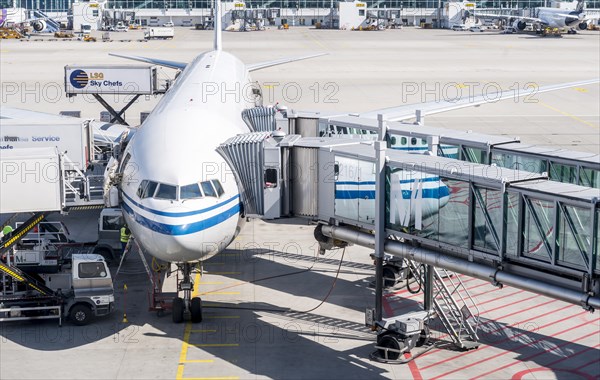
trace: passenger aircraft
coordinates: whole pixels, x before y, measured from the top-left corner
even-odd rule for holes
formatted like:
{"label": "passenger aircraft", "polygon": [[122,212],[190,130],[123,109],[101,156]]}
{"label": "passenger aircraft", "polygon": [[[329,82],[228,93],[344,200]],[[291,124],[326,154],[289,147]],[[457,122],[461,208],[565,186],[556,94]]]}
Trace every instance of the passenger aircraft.
{"label": "passenger aircraft", "polygon": [[[220,7],[216,5],[214,50],[201,54],[189,63],[142,57],[112,55],[181,70],[175,82],[126,145],[116,169],[123,177],[120,183],[124,216],[136,240],[146,252],[155,257],[176,264],[183,275],[178,284],[178,291],[183,291],[183,298],[177,297],[173,300],[173,322],[181,322],[187,312],[194,323],[202,320],[201,299],[191,297],[194,286],[191,275],[194,263],[210,258],[225,249],[240,231],[244,221],[239,190],[229,167],[215,149],[230,137],[249,131],[241,116],[243,109],[254,107],[255,103],[246,96],[228,97],[223,102],[220,96],[203,96],[203,83],[218,83],[222,90],[253,85],[249,72],[281,64],[319,56],[318,54],[245,65],[237,58],[221,49],[221,26]],[[491,94],[457,101],[414,104],[372,111],[359,116],[374,117],[382,113],[389,121],[413,119],[417,110],[423,116],[486,103],[490,99],[499,100],[531,95],[527,90],[515,95],[512,91],[502,95]],[[397,200],[422,199],[423,207],[419,209],[423,214],[435,212],[447,202],[449,189],[438,177],[431,181],[421,177],[403,177],[397,174],[399,186],[393,186]],[[538,93],[595,83],[599,80],[591,80],[537,88]],[[406,224],[408,215],[393,214],[401,222]],[[413,193],[422,189],[427,191],[428,197]],[[340,198],[344,189],[340,183]]]}
{"label": "passenger aircraft", "polygon": [[567,28],[571,30],[579,29],[584,31],[588,26],[584,9],[584,0],[575,0],[572,2],[574,10],[557,8],[543,7],[534,8],[534,10],[531,17],[518,16],[502,14],[490,14],[476,13],[474,16],[480,19],[500,19],[507,20],[516,30],[521,31],[525,30],[528,23],[534,24],[536,30],[547,28],[556,28],[560,29]]}

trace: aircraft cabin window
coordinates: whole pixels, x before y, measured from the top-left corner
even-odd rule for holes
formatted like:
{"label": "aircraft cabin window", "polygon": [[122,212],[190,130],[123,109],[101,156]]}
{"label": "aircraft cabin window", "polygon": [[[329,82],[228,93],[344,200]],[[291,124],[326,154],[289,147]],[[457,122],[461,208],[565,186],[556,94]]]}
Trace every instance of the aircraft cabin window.
{"label": "aircraft cabin window", "polygon": [[206,197],[217,197],[217,194],[210,181],[202,181],[201,184],[202,189]]}
{"label": "aircraft cabin window", "polygon": [[414,136],[412,139],[411,137],[411,145],[413,146],[417,144],[417,140]]}
{"label": "aircraft cabin window", "polygon": [[176,186],[164,184],[159,184],[158,190],[156,191],[155,198],[159,199],[176,200],[177,190]]}
{"label": "aircraft cabin window", "polygon": [[427,140],[425,139],[421,139],[421,142],[423,145],[427,145]]}
{"label": "aircraft cabin window", "polygon": [[196,183],[188,185],[182,186],[180,190],[180,199],[188,199],[199,198],[203,197],[202,191],[200,189],[199,185]]}
{"label": "aircraft cabin window", "polygon": [[153,197],[153,196],[158,185],[156,182],[148,181],[148,185],[146,187],[143,191],[141,197],[142,199],[146,198]]}
{"label": "aircraft cabin window", "polygon": [[219,180],[213,179],[211,181],[213,185],[216,190],[219,197],[223,195],[224,194],[224,190]]}
{"label": "aircraft cabin window", "polygon": [[407,139],[406,137],[402,137],[401,140],[401,145],[407,145]]}

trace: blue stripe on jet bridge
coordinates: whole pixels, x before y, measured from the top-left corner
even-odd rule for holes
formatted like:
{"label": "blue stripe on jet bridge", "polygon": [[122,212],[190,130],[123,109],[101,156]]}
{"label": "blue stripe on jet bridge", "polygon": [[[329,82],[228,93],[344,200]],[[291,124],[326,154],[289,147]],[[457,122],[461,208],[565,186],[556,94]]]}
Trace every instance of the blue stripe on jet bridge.
{"label": "blue stripe on jet bridge", "polygon": [[[337,185],[374,185],[377,183],[374,181],[339,181],[334,183]],[[419,179],[420,182],[433,182],[440,181],[440,177],[436,176],[437,177],[428,177],[423,179]],[[403,184],[410,183],[414,183],[416,179],[407,179],[405,180],[400,180],[400,183]]]}
{"label": "blue stripe on jet bridge", "polygon": [[[371,190],[336,190],[335,195],[335,199],[375,199],[375,191]],[[449,191],[448,187],[444,186],[439,188],[427,189],[422,189],[422,199],[440,199],[449,196]],[[408,190],[402,190],[402,199],[411,199],[412,191]]]}
{"label": "blue stripe on jet bridge", "polygon": [[[185,212],[177,212],[179,213],[171,212],[166,212],[153,209],[142,205],[135,201],[124,192],[122,192],[126,199],[130,201],[134,205],[139,208],[154,214],[162,216],[173,217],[183,217],[195,215],[204,213],[213,210],[222,206],[238,198],[239,198],[239,194],[236,195],[223,202],[217,204],[200,210],[196,210]],[[125,204],[125,202],[122,203]]]}
{"label": "blue stripe on jet bridge", "polygon": [[200,221],[181,225],[172,225],[153,221],[147,218],[131,209],[131,207],[125,203],[121,204],[125,211],[139,224],[151,230],[165,235],[180,236],[199,232],[215,226],[227,220],[240,212],[240,204],[236,203],[233,207],[221,213]]}

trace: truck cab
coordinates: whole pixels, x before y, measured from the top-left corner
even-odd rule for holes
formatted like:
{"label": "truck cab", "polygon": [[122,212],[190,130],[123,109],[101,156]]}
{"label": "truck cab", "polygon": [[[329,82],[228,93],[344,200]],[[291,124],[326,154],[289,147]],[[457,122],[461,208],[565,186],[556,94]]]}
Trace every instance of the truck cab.
{"label": "truck cab", "polygon": [[71,269],[52,274],[40,274],[47,286],[64,297],[64,314],[69,316],[70,320],[77,325],[86,325],[95,317],[107,315],[114,310],[114,289],[111,274],[103,257],[95,254],[72,254]]}

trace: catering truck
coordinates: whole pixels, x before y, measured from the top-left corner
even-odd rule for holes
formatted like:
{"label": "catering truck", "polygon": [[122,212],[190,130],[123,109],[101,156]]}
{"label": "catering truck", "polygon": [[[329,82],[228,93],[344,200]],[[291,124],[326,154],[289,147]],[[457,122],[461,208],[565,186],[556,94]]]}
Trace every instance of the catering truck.
{"label": "catering truck", "polygon": [[149,27],[144,33],[144,38],[147,39],[173,39],[174,37],[174,28],[170,27]]}

